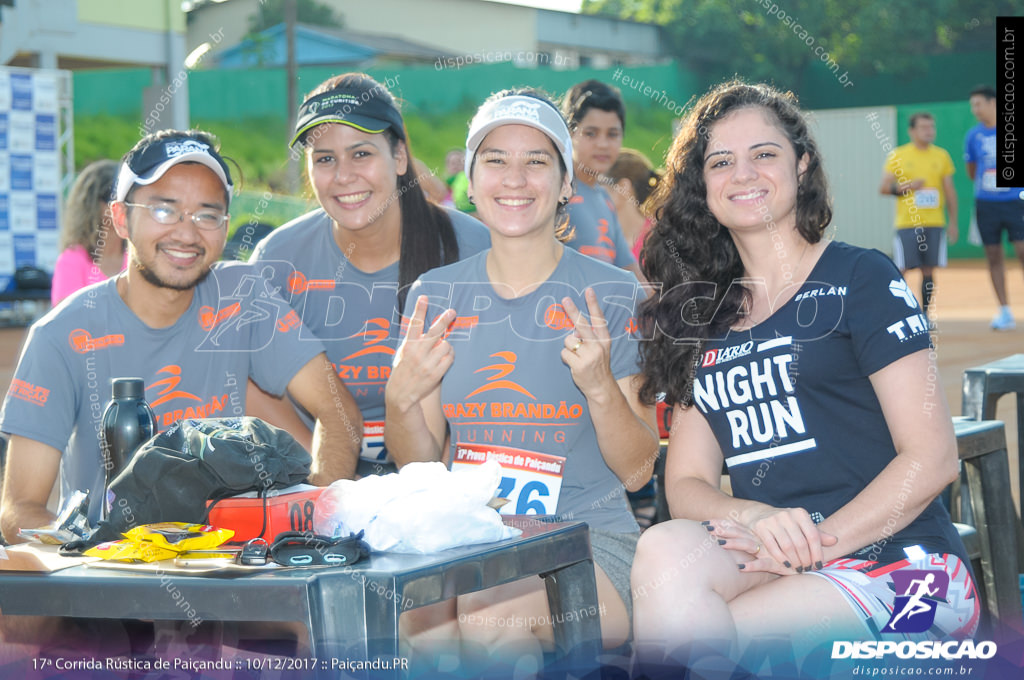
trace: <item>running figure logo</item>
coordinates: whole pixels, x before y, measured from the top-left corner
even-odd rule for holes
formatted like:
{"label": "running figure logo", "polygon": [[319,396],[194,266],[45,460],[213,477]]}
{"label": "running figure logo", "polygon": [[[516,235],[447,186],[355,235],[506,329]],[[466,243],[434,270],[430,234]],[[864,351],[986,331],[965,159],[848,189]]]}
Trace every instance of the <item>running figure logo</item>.
{"label": "running figure logo", "polygon": [[886,633],[921,633],[927,631],[933,624],[938,603],[946,601],[949,579],[945,571],[937,570],[903,570],[892,573],[894,589],[898,594],[895,598],[892,616],[881,632]]}

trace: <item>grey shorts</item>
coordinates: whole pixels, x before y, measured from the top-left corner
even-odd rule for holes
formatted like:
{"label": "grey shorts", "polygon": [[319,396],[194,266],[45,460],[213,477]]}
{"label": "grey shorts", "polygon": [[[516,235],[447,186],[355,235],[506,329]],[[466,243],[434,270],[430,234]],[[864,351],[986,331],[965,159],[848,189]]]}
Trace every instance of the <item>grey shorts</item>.
{"label": "grey shorts", "polygon": [[630,575],[640,533],[616,533],[589,528],[592,552],[595,565],[599,566],[609,578],[625,605],[629,619],[632,622],[633,612]]}
{"label": "grey shorts", "polygon": [[901,271],[923,267],[945,267],[947,263],[947,243],[945,227],[914,227],[910,228],[897,229],[894,241],[893,260]]}

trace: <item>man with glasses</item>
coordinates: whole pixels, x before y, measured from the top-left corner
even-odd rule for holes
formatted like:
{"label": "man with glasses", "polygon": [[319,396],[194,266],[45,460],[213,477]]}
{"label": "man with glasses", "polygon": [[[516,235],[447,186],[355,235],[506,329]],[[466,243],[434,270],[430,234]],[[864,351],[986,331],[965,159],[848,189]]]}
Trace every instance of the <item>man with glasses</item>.
{"label": "man with glasses", "polygon": [[104,469],[100,441],[102,412],[111,394],[111,378],[141,376],[160,431],[183,418],[224,417],[243,415],[247,380],[251,377],[266,392],[289,395],[316,417],[311,482],[322,485],[353,475],[360,447],[361,415],[352,397],[331,368],[320,342],[306,332],[295,312],[266,283],[252,264],[217,262],[225,244],[232,185],[229,169],[207,133],[166,130],[144,137],[122,160],[111,208],[114,229],[129,243],[129,266],[121,275],[81,290],[33,325],[0,414],[0,431],[10,435],[0,523],[5,539],[17,542],[19,529],[45,526],[55,517],[45,506],[55,479],[59,478],[61,504],[76,490],[89,491],[89,519],[98,520],[104,495]]}

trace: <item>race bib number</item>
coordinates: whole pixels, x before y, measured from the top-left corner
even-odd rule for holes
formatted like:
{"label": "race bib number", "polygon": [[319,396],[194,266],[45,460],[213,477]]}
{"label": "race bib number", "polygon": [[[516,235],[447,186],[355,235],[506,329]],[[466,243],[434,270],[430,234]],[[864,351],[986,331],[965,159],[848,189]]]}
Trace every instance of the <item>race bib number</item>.
{"label": "race bib number", "polygon": [[556,514],[566,458],[557,456],[513,448],[458,443],[451,466],[453,471],[473,465],[479,465],[492,459],[501,465],[503,475],[496,496],[510,500],[499,510],[503,514],[509,515],[534,514],[552,515]]}
{"label": "race bib number", "polygon": [[914,194],[915,205],[919,208],[939,208],[939,191],[936,189],[926,189],[922,188],[915,191]]}
{"label": "race bib number", "polygon": [[387,453],[384,447],[384,421],[364,421],[361,456],[362,459],[375,462],[382,462],[386,460]]}
{"label": "race bib number", "polygon": [[1008,189],[999,187],[996,185],[997,179],[996,169],[992,168],[985,171],[982,176],[982,190],[989,192],[998,192],[1005,191]]}

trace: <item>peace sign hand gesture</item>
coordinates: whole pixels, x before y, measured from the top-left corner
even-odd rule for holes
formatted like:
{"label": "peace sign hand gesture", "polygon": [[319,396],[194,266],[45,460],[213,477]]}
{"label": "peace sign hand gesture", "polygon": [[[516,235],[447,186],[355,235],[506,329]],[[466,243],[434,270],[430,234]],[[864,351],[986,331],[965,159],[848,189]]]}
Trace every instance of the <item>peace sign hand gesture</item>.
{"label": "peace sign hand gesture", "polygon": [[584,292],[589,314],[589,321],[569,297],[563,298],[562,305],[574,328],[573,332],[566,336],[561,354],[562,361],[569,366],[574,382],[588,399],[598,397],[611,386],[618,390],[610,365],[611,340],[606,320],[592,288],[587,288]]}
{"label": "peace sign hand gesture", "polygon": [[451,308],[445,311],[424,331],[425,322],[428,306],[428,297],[422,294],[417,299],[406,335],[397,351],[392,371],[387,384],[389,401],[404,411],[418,403],[437,386],[454,361],[454,348],[443,338],[457,315]]}

